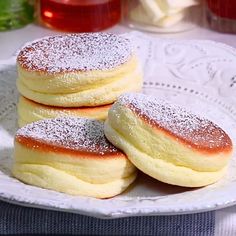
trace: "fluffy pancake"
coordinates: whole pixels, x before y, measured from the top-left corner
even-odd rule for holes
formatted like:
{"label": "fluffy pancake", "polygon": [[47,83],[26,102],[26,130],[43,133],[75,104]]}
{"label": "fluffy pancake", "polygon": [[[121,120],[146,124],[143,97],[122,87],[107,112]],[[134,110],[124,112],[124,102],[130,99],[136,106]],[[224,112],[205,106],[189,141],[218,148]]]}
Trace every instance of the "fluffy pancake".
{"label": "fluffy pancake", "polygon": [[108,105],[93,107],[68,108],[60,107],[56,107],[44,105],[35,102],[23,97],[24,96],[20,96],[17,108],[18,114],[18,121],[19,127],[21,127],[27,124],[43,119],[53,118],[67,116],[83,117],[93,119],[101,120],[105,120],[107,116],[108,111],[111,106],[112,105]]}
{"label": "fluffy pancake", "polygon": [[22,49],[17,58],[18,74],[17,86],[20,93],[25,97],[36,102],[47,105],[65,107],[96,106],[109,104],[114,102],[121,93],[129,91],[140,91],[142,86],[142,74],[135,54],[132,48],[130,40],[118,35],[103,33],[85,33],[83,34],[74,34],[55,36],[42,39],[27,46]]}
{"label": "fluffy pancake", "polygon": [[132,163],[138,168],[147,174],[163,182],[176,185],[190,187],[195,187],[204,186],[215,182],[222,177],[225,171],[229,160],[232,155],[232,142],[229,137],[222,129],[212,122],[204,118],[199,117],[177,106],[159,100],[154,97],[141,94],[125,94],[119,98],[109,111],[107,120],[105,123],[105,135],[113,144],[125,152]]}
{"label": "fluffy pancake", "polygon": [[102,198],[111,197],[120,193],[126,189],[136,178],[136,169],[127,158],[125,154],[120,151],[107,141],[103,132],[103,123],[99,121],[72,117],[61,117],[61,118],[41,120],[25,126],[17,131],[15,138],[15,143],[13,173],[15,177],[24,182],[33,185],[74,195],[81,195]]}

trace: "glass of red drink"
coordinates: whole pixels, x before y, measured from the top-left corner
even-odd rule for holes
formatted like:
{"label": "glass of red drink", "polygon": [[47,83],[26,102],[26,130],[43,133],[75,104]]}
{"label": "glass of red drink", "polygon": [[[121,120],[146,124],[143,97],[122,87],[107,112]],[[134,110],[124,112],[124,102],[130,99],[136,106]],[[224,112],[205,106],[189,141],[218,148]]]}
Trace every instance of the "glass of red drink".
{"label": "glass of red drink", "polygon": [[236,33],[236,0],[206,0],[205,5],[207,22],[210,27],[211,28],[218,31],[228,33]]}
{"label": "glass of red drink", "polygon": [[39,18],[41,23],[49,27],[64,31],[75,32],[90,32],[99,31],[107,28],[115,24],[120,20],[121,14],[121,0],[39,0],[38,12]]}

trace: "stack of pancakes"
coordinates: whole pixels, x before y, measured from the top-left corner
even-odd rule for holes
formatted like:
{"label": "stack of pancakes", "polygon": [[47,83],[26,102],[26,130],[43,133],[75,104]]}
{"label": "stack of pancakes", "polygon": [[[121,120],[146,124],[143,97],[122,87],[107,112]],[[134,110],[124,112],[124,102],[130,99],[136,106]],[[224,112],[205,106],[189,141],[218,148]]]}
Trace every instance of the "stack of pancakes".
{"label": "stack of pancakes", "polygon": [[114,196],[124,191],[136,178],[137,169],[156,179],[165,183],[187,187],[199,187],[208,185],[216,182],[224,175],[233,152],[233,145],[229,136],[218,126],[208,119],[196,115],[178,106],[160,100],[154,97],[136,93],[128,93],[120,96],[109,110],[107,119],[104,123],[96,120],[74,117],[63,117],[41,120],[25,126],[17,131],[15,138],[15,148],[13,170],[13,175],[20,180],[29,184],[74,195],[81,195],[99,198],[105,198]]}
{"label": "stack of pancakes", "polygon": [[[15,137],[15,148],[13,170],[13,175],[20,180],[29,184],[70,194],[102,198],[112,197],[122,192],[136,179],[137,169],[160,181],[170,184],[187,187],[199,187],[208,185],[217,181],[224,175],[233,152],[233,145],[229,136],[218,126],[205,118],[200,117],[180,107],[147,95],[136,93],[121,94],[125,92],[141,90],[142,77],[135,54],[128,39],[112,34],[97,33],[93,34],[78,34],[50,37],[37,41],[22,49],[17,58],[19,77],[17,81],[17,86],[21,95],[18,103],[19,126],[25,126],[18,130]],[[105,125],[100,121],[87,118],[106,119]]]}
{"label": "stack of pancakes", "polygon": [[26,183],[49,189],[74,195],[81,195],[99,198],[105,198],[114,196],[124,191],[136,178],[136,169],[128,159],[124,153],[113,146],[105,137],[103,130],[103,122],[95,120],[75,117],[60,117],[58,118],[41,120],[27,125],[18,130],[15,139],[15,149],[13,171],[13,175],[17,178]]}
{"label": "stack of pancakes", "polygon": [[139,169],[143,172],[160,181],[175,185],[187,187],[199,187],[211,184],[217,181],[225,174],[229,161],[232,156],[233,146],[231,139],[218,125],[207,119],[199,116],[183,108],[151,96],[141,94],[130,93],[121,96],[109,111],[104,130],[106,136],[110,142],[125,153],[130,161]]}
{"label": "stack of pancakes", "polygon": [[20,52],[17,58],[18,74],[17,87],[21,95],[19,99],[18,108],[18,122],[20,127],[28,123],[47,118],[54,118],[60,116],[76,116],[104,120],[107,116],[108,109],[122,92],[135,91],[140,91],[142,84],[142,74],[135,54],[131,45],[130,40],[118,35],[103,33],[85,33],[83,34],[72,34],[48,37],[37,41],[23,48]]}

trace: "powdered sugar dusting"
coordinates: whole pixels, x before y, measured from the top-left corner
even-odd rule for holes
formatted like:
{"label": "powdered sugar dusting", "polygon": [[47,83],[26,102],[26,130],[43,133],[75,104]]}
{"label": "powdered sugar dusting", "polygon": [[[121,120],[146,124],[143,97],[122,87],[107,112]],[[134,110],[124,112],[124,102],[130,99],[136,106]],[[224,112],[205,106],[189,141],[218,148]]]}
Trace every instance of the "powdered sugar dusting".
{"label": "powdered sugar dusting", "polygon": [[212,122],[206,119],[193,114],[190,112],[178,106],[159,99],[152,96],[148,96],[143,94],[130,93],[122,95],[118,100],[118,103],[127,106],[139,116],[151,125],[162,129],[174,135],[177,140],[180,139],[186,142],[191,146],[194,146],[199,148],[222,149],[226,147],[226,146],[231,147],[232,143],[230,139],[226,133],[218,126]]}
{"label": "powdered sugar dusting", "polygon": [[131,42],[127,39],[118,35],[106,33],[85,33],[81,34],[73,34],[54,36],[44,38],[27,46],[21,50],[17,58],[18,63],[25,69],[36,71],[45,71],[49,73],[69,72],[76,71],[106,70],[111,69],[124,63],[129,59],[132,54],[132,49]]}
{"label": "powdered sugar dusting", "polygon": [[16,138],[20,140],[20,137],[28,137],[34,140],[45,143],[65,148],[70,149],[92,153],[97,153],[101,155],[104,155],[108,153],[115,153],[119,152],[106,138],[103,131],[103,122],[81,118],[67,117],[61,117],[61,118],[41,120],[30,124],[18,130],[16,134]]}

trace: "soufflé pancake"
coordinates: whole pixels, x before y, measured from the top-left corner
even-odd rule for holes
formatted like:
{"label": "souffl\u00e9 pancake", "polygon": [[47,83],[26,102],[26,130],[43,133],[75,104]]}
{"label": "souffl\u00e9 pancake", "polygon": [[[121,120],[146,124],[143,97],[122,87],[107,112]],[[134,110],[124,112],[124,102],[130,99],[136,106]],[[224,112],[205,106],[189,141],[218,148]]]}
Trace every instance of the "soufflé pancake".
{"label": "souffl\u00e9 pancake", "polygon": [[178,106],[160,100],[154,97],[141,94],[132,93],[128,94],[122,95],[109,111],[107,119],[105,123],[105,134],[109,141],[126,153],[130,161],[138,168],[145,173],[163,182],[179,186],[194,187],[198,187],[208,185],[217,181],[224,175],[228,163],[233,151],[232,142],[228,135],[218,126],[212,122],[206,119],[193,114]]}
{"label": "souffl\u00e9 pancake", "polygon": [[15,145],[13,171],[13,175],[20,180],[26,183],[44,188],[75,195],[89,196],[99,198],[107,198],[119,194],[127,188],[136,178],[136,169],[131,162],[127,159],[126,155],[111,144],[105,137],[103,130],[103,122],[88,119],[71,117],[62,117],[58,118],[41,120],[27,125],[17,131],[15,138]]}
{"label": "souffl\u00e9 pancake", "polygon": [[139,64],[130,41],[122,36],[106,33],[85,33],[81,34],[71,34],[47,37],[33,43],[23,48],[20,52],[17,58],[18,74],[17,86],[20,94],[29,99],[45,105],[61,107],[90,107],[105,105],[113,103],[117,98],[121,94],[128,91],[140,91],[142,86],[142,76]]}
{"label": "souffl\u00e9 pancake", "polygon": [[93,107],[78,107],[80,108],[72,107],[61,107],[49,106],[38,103],[37,103],[22,96],[20,96],[17,108],[18,112],[18,123],[19,127],[22,127],[27,124],[43,119],[47,119],[52,118],[69,116],[80,117],[84,117],[92,119],[101,120],[105,120],[107,116],[109,108],[112,106],[110,105],[105,105]]}

